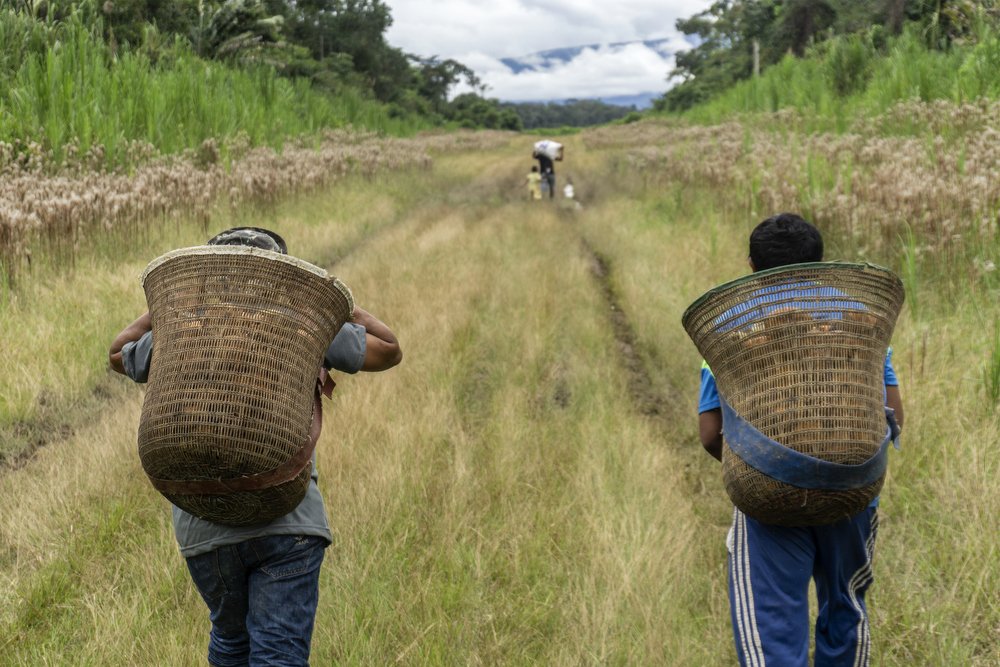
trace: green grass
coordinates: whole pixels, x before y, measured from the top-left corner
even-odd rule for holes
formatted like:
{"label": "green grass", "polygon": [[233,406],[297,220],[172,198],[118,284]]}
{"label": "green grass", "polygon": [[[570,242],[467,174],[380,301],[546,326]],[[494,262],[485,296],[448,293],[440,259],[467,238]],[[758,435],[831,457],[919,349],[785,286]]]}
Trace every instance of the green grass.
{"label": "green grass", "polygon": [[1000,320],[996,320],[993,325],[994,331],[992,342],[987,347],[987,355],[982,374],[982,378],[986,402],[991,411],[995,410],[1000,404]]}
{"label": "green grass", "polygon": [[[351,179],[328,190],[240,217],[245,223],[276,227],[303,258],[333,267],[363,305],[392,325],[405,351],[402,365],[385,374],[340,378],[318,449],[319,476],[335,538],[323,569],[313,657],[314,664],[715,665],[734,663],[726,596],[724,539],[731,515],[717,464],[698,445],[695,410],[699,357],[679,325],[682,309],[708,288],[745,273],[745,238],[762,212],[749,209],[746,191],[723,181],[692,184],[668,175],[637,178],[618,148],[588,146],[586,134],[567,139],[567,156],[583,209],[522,201],[525,146],[440,156],[432,170]],[[166,504],[145,481],[133,449],[143,391],[118,376],[102,381],[106,342],[143,307],[136,275],[150,257],[203,236],[198,223],[184,223],[173,238],[150,239],[120,258],[77,264],[77,277],[25,295],[3,331],[35,330],[54,347],[77,345],[80,365],[60,375],[44,354],[25,354],[10,366],[47,389],[63,379],[77,393],[104,381],[109,397],[95,406],[64,406],[71,428],[18,469],[0,477],[0,664],[198,665],[204,662],[207,616],[172,542]],[[875,665],[993,665],[1000,660],[997,547],[994,535],[1000,495],[999,417],[984,408],[981,369],[996,334],[980,314],[995,303],[992,283],[942,295],[936,273],[928,273],[908,287],[919,294],[920,318],[905,310],[893,341],[908,416],[901,453],[892,452],[870,601]],[[612,286],[635,332],[637,350],[664,412],[644,417],[636,407],[609,312],[581,238],[607,258]],[[82,325],[93,333],[55,327],[76,284],[94,284],[80,310],[102,312]],[[814,165],[816,183],[847,167],[831,161]],[[890,264],[902,262],[902,244],[885,248]]]}
{"label": "green grass", "polygon": [[[58,167],[68,156],[68,145],[79,156],[98,149],[105,165],[112,167],[131,165],[130,143],[146,142],[165,154],[196,148],[208,138],[221,141],[243,134],[255,145],[268,145],[279,148],[286,139],[348,125],[394,135],[411,134],[425,125],[416,118],[391,118],[385,108],[348,88],[335,97],[312,90],[308,81],[282,78],[271,67],[237,69],[196,57],[180,39],[154,64],[140,49],[113,53],[74,15],[61,24],[24,25],[24,20],[6,9],[0,13],[0,35],[20,44],[0,65],[0,138],[29,152],[42,151],[45,160]],[[33,141],[41,148],[28,148]]]}
{"label": "green grass", "polygon": [[[737,114],[754,114],[793,110],[801,114],[801,121],[809,131],[851,131],[858,121],[883,114],[899,103],[944,101],[962,103],[983,99],[996,100],[1000,92],[1000,34],[983,27],[973,46],[957,44],[948,51],[927,50],[918,32],[910,30],[891,40],[880,50],[875,49],[868,38],[854,35],[842,36],[821,45],[804,59],[789,55],[767,69],[758,77],[738,83],[707,102],[682,115],[695,123],[719,123]],[[903,135],[926,131],[926,123],[902,115],[882,130]]]}

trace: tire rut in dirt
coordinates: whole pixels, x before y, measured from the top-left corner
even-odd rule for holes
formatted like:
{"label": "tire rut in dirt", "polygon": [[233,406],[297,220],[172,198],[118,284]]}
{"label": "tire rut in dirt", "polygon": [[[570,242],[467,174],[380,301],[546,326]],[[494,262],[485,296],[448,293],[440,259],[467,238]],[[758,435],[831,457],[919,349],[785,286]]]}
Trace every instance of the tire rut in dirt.
{"label": "tire rut in dirt", "polygon": [[634,327],[629,319],[611,279],[611,261],[596,249],[581,235],[580,242],[590,266],[591,273],[599,287],[609,313],[609,318],[617,349],[627,375],[628,390],[637,412],[645,416],[661,420],[668,420],[678,415],[677,401],[671,401],[658,390],[646,365]]}

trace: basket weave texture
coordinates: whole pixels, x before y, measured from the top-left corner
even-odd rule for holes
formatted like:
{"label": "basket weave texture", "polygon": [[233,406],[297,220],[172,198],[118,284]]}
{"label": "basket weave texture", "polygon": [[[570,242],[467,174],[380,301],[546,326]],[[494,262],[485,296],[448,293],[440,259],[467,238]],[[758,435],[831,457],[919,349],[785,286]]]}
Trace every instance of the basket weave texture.
{"label": "basket weave texture", "polygon": [[223,524],[239,526],[266,523],[293,510],[301,501],[309,485],[311,470],[310,452],[317,375],[326,348],[355,308],[348,288],[321,269],[286,255],[243,246],[201,246],[173,251],[151,262],[142,277],[154,333],[153,353],[138,434],[138,449],[143,468],[153,483],[173,504],[198,517]]}
{"label": "basket weave texture", "polygon": [[[847,465],[862,465],[878,451],[886,436],[883,375],[885,356],[904,297],[902,281],[887,269],[869,264],[810,263],[759,272],[715,288],[694,302],[683,315],[682,324],[713,372],[721,397],[745,420],[763,434],[789,448],[820,460]],[[787,526],[805,526],[832,523],[863,510],[879,493],[885,473],[872,484],[844,490],[804,489],[773,479],[744,462],[724,437],[723,474],[726,490],[737,508],[764,523]]]}

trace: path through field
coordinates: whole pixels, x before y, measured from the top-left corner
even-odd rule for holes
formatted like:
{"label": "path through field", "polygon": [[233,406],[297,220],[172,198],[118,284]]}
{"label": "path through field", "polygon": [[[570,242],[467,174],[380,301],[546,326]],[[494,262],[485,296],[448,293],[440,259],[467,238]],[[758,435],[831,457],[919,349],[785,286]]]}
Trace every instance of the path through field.
{"label": "path through field", "polygon": [[[405,352],[402,365],[386,374],[339,377],[316,458],[335,540],[324,563],[313,657],[315,665],[720,665],[733,663],[725,588],[725,535],[730,517],[717,466],[697,444],[695,406],[698,355],[679,326],[683,308],[708,287],[742,273],[744,224],[681,191],[654,201],[629,198],[626,178],[608,154],[571,139],[558,176],[573,175],[581,208],[563,200],[527,202],[520,184],[531,163],[522,144],[486,154],[439,155],[432,170],[357,179],[243,222],[279,228],[294,254],[329,268],[352,288],[358,302],[394,328]],[[167,503],[146,483],[133,448],[143,390],[111,376],[92,399],[60,412],[63,429],[14,470],[0,476],[0,665],[196,665],[204,662],[208,620],[172,540]],[[147,261],[169,246],[111,267],[82,267],[76,279],[107,286],[117,311],[93,324],[102,333],[85,354],[104,354],[103,346],[144,304],[136,277]],[[38,298],[58,300],[58,285]],[[178,245],[199,242],[188,232]]]}

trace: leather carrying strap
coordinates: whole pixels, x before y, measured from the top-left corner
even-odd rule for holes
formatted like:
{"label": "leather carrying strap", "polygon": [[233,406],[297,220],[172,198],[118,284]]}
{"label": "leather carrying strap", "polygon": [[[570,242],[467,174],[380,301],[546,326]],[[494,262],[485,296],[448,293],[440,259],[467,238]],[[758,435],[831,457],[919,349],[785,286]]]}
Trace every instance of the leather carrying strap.
{"label": "leather carrying strap", "polygon": [[280,485],[296,478],[310,462],[322,428],[322,414],[321,395],[332,391],[331,380],[325,370],[321,370],[315,393],[312,420],[307,442],[298,452],[284,463],[273,469],[254,475],[228,479],[194,480],[164,480],[148,476],[151,483],[160,493],[175,495],[224,495],[233,493],[255,491]]}

